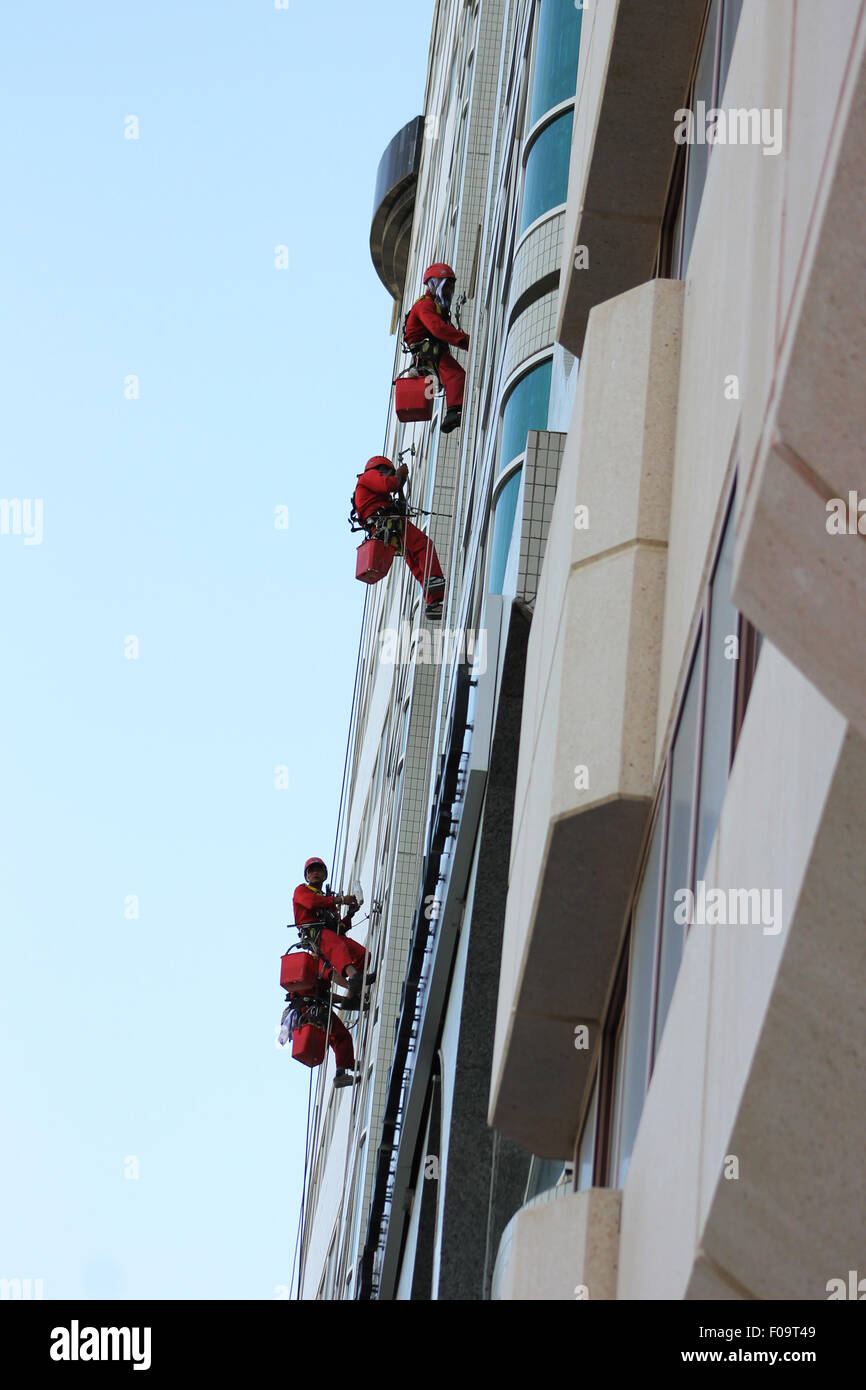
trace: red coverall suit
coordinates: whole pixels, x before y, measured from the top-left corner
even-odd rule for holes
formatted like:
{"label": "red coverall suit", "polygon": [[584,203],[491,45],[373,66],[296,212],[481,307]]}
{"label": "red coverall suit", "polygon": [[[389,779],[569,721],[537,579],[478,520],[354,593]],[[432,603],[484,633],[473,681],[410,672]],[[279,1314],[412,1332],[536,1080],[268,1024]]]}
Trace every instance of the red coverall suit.
{"label": "red coverall suit", "polygon": [[[469,346],[469,336],[447,321],[432,294],[429,291],[412,306],[407,318],[404,337],[408,347],[428,336],[463,349]],[[464,394],[465,371],[446,349],[438,360],[437,370],[445,391],[447,408],[462,406]]]}
{"label": "red coverall suit", "polygon": [[[352,1036],[339,1017],[332,1010],[330,1018],[328,1041],[333,1052],[336,1068],[354,1072],[355,1062]],[[328,1006],[328,990],[332,973],[330,968],[321,958],[317,963],[317,978],[321,983],[318,995],[325,1010]],[[299,1014],[298,1028],[307,1022],[306,1009],[302,1001],[303,996],[292,993],[288,998]]]}
{"label": "red coverall suit", "polygon": [[[367,951],[356,942],[325,927],[317,935],[317,944],[327,964],[334,967],[341,975],[348,966],[364,971]],[[293,899],[295,926],[317,924],[319,910],[323,909],[337,913],[338,909],[333,895],[325,895],[305,881],[295,889]]]}
{"label": "red coverall suit", "polygon": [[[360,520],[366,521],[379,510],[390,510],[391,497],[398,492],[400,486],[394,473],[384,474],[377,470],[386,460],[380,458],[369,461],[357,484],[353,497],[353,504]],[[412,574],[422,587],[434,579],[440,580],[444,578],[435,548],[425,533],[407,519],[404,524],[404,540],[405,560]]]}

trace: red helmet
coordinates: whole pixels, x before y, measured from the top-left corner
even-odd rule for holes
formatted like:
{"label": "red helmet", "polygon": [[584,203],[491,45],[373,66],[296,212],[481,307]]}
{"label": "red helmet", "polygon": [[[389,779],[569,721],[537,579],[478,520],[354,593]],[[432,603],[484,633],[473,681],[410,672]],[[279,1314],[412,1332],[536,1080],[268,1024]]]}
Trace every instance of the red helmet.
{"label": "red helmet", "polygon": [[311,857],[306,862],[304,868],[304,877],[306,881],[308,870],[314,866],[320,866],[325,872],[327,877],[327,866],[321,858],[315,857]]}
{"label": "red helmet", "polygon": [[441,279],[456,279],[455,271],[445,263],[434,263],[428,267],[423,276],[423,282],[425,283],[432,278]]}
{"label": "red helmet", "polygon": [[396,471],[392,462],[387,458],[383,456],[373,456],[367,462],[365,466],[365,471],[375,468],[387,467],[392,472]]}

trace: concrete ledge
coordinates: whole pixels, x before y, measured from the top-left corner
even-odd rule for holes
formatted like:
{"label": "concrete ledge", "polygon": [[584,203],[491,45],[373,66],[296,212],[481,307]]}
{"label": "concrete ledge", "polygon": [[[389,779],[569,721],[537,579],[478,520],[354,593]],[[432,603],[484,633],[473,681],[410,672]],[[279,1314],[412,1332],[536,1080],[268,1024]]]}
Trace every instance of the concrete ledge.
{"label": "concrete ledge", "polygon": [[847,1281],[850,1269],[863,1275],[866,1240],[866,1183],[862,1161],[866,1116],[866,1002],[863,987],[866,916],[866,862],[862,853],[866,779],[866,742],[851,729],[841,747],[744,1092],[726,1150],[740,1163],[736,1181],[720,1174],[700,1237],[700,1249],[686,1297],[703,1298],[709,1270],[742,1298],[826,1300],[830,1279]]}
{"label": "concrete ledge", "polygon": [[866,223],[866,26],[862,26],[851,55],[850,77],[840,96],[840,114],[828,153],[826,178],[814,210],[814,225],[799,271],[792,312],[779,351],[774,402],[754,459],[746,461],[745,500],[739,520],[733,601],[856,727],[866,736],[866,683],[863,679],[863,641],[866,634],[866,535],[854,534],[828,534],[826,503],[832,499],[866,498],[866,246],[861,230]]}
{"label": "concrete ledge", "polygon": [[561,1301],[578,1299],[613,1300],[616,1296],[620,1193],[611,1189],[593,1189],[577,1192],[559,1187],[541,1195],[516,1213],[503,1234],[493,1276],[493,1298],[504,1301],[529,1300]]}
{"label": "concrete ledge", "polygon": [[[532,1152],[545,1157],[569,1158],[653,793],[659,659],[666,572],[666,545],[678,375],[682,285],[656,280],[594,310],[564,454],[529,642],[491,1092],[490,1124]],[[575,507],[585,507],[589,525],[575,529]],[[578,1025],[588,1029],[588,1046],[576,1046]]]}
{"label": "concrete ledge", "polygon": [[[566,225],[556,339],[580,357],[592,307],[639,284],[651,275],[675,153],[674,114],[682,105],[706,9],[705,0],[595,0],[584,20],[569,186],[569,204],[578,206],[576,223]],[[576,246],[588,247],[589,268],[574,269]]]}

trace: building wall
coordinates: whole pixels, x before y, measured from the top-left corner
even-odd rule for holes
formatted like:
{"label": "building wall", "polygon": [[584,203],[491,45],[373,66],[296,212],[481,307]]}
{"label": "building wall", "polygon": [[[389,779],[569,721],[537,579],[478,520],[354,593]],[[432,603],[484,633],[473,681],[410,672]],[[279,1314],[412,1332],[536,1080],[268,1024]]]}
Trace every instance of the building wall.
{"label": "building wall", "polygon": [[[757,144],[712,148],[694,237],[669,332],[640,338],[639,302],[657,301],[665,283],[635,273],[634,248],[604,246],[604,275],[627,291],[591,309],[576,401],[542,574],[531,639],[490,1115],[505,1132],[574,1147],[578,1169],[593,1076],[624,977],[626,1019],[636,986],[631,902],[644,878],[649,820],[641,834],[621,841],[615,870],[603,858],[621,823],[611,809],[602,835],[592,836],[591,797],[615,807],[629,791],[663,807],[673,741],[735,472],[738,480],[733,526],[741,556],[757,523],[749,492],[760,494],[762,535],[781,534],[794,523],[781,488],[771,492],[762,473],[803,301],[812,288],[814,245],[819,236],[835,239],[834,265],[848,267],[847,297],[860,298],[862,252],[855,221],[836,211],[857,174],[838,154],[861,128],[865,12],[860,0],[810,5],[745,0],[720,106],[778,109],[783,119],[782,153],[767,156]],[[863,740],[823,691],[774,645],[768,628],[703,877],[708,887],[778,890],[784,907],[778,932],[755,925],[692,926],[686,941],[622,1187],[621,1231],[606,1271],[592,1267],[601,1298],[823,1298],[827,1279],[854,1267],[863,1235],[863,1184],[850,1136],[866,1117],[866,1093],[856,1078],[833,1082],[842,1061],[860,1054],[862,970],[850,953],[863,928],[859,864],[851,858],[851,836],[862,836],[866,811],[855,806],[862,775]],[[567,259],[593,222],[586,212],[587,188],[599,188],[598,151],[610,137],[599,122],[617,117],[610,93],[638,8],[599,0],[585,17],[564,244]],[[502,1296],[543,1297],[547,1235],[534,1219],[503,1257]],[[791,605],[824,575],[816,553],[825,522],[818,502],[812,538],[773,597]],[[597,968],[603,906],[626,884],[600,998],[586,1001],[583,981]],[[563,1027],[540,1028],[538,992],[560,960],[582,965],[569,997],[547,1004]],[[630,582],[628,607],[616,603],[625,556],[640,539],[664,552],[665,566]],[[671,479],[654,522],[625,533],[623,519],[668,463]],[[571,824],[570,850],[592,883],[556,900],[566,869],[550,847]],[[761,612],[761,586],[773,579],[754,551],[742,565],[739,587],[750,611]],[[850,388],[835,396],[826,439],[856,434],[858,401]],[[565,259],[558,324],[574,343],[579,272]],[[622,150],[602,170],[610,186],[623,186],[633,154],[624,104]],[[824,401],[800,392],[801,413],[815,418],[813,465],[820,464]],[[595,501],[587,544],[574,538],[571,504]],[[564,1060],[569,1030],[586,1021],[589,1058]],[[568,785],[577,761],[587,764],[595,787],[580,797]],[[587,1268],[582,1236],[574,1242],[570,1277],[580,1286]],[[618,1188],[599,1143],[592,1183]],[[655,409],[629,423],[653,371]],[[629,208],[663,230],[657,199]],[[817,1001],[836,997],[833,1038]],[[642,765],[640,733],[650,715],[650,761]],[[661,67],[633,80],[664,89]],[[649,591],[661,598],[656,621],[646,622]],[[630,729],[635,757],[621,761]],[[810,1033],[797,1047],[798,1018]]]}

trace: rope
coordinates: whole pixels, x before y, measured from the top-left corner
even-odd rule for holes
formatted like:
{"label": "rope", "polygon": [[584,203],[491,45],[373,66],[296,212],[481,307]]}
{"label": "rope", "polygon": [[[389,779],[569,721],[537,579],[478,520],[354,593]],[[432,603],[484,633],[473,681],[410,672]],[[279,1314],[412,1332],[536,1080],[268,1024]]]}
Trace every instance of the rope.
{"label": "rope", "polygon": [[[329,1000],[328,1015],[325,1033],[325,1056],[319,1068],[314,1124],[311,1149],[317,1155],[316,1166],[318,1166],[319,1123],[322,1118],[321,1099],[327,1067],[326,1063],[327,1051],[330,1043],[331,1023],[333,1008],[333,965]],[[303,1272],[306,1254],[307,1225],[306,1220],[306,1193],[304,1193],[302,1208],[303,1233],[301,1241],[301,1253],[299,1275],[299,1298],[303,1279]],[[312,1092],[312,1070],[311,1068],[310,1087]]]}
{"label": "rope", "polygon": [[[305,1155],[301,1200],[294,1252],[290,1288],[290,1297],[294,1286],[296,1270],[298,1266],[299,1247],[302,1242],[302,1235],[306,1205],[306,1191],[310,1151],[310,1122],[312,1098],[312,1071],[310,1071],[306,1122]],[[301,1288],[300,1269],[299,1274],[297,1299],[300,1300]]]}
{"label": "rope", "polygon": [[[337,1223],[337,1229],[343,1233],[343,1241],[338,1257],[338,1277],[340,1290],[344,1288],[353,1230],[343,1230],[343,1219],[348,1197],[350,1166],[354,1167],[357,1147],[357,1124],[350,1113],[343,1169],[343,1179]],[[383,839],[383,824],[386,820],[385,813],[386,797],[383,793],[378,810],[374,861],[374,879],[371,891],[371,902],[379,901],[378,889],[383,868],[380,862]],[[380,745],[385,757],[391,745],[395,714],[402,711],[402,692],[399,675],[395,673],[395,689],[390,700]],[[356,1056],[356,1068],[360,1074],[360,1085],[365,1084],[369,1056],[373,1035],[373,1027],[368,1013],[366,1017],[366,1029],[363,1025],[364,1013],[362,1008],[358,1022],[358,1042],[363,1030],[363,1048],[359,1048],[360,1056]],[[409,578],[408,566],[404,562],[399,585],[398,621],[402,621],[406,605],[406,591]],[[358,1172],[353,1189],[355,1203],[364,1199],[360,1186],[364,1180],[363,1172]],[[367,988],[367,965],[373,954],[369,951],[364,963],[361,994],[362,1004]],[[355,1096],[360,1093],[356,1090],[353,1094],[353,1110]],[[386,781],[383,774],[383,790]],[[372,935],[369,944],[373,946]]]}
{"label": "rope", "polygon": [[[356,715],[363,652],[369,616],[369,593],[366,593],[359,638],[352,698],[352,716],[347,737],[332,863],[336,874],[346,803],[349,761],[353,738],[357,734]],[[323,1120],[322,1094],[327,1066],[322,1064],[314,1112],[313,1133],[310,1137],[310,1110],[308,1101],[307,1143],[302,1201],[296,1249],[300,1240],[301,1254],[298,1287],[298,1297],[302,1286],[307,1240],[306,1206],[307,1202],[307,1174],[311,1152],[316,1155],[316,1167],[319,1161],[320,1126]],[[364,963],[361,993],[362,1009],[358,1019],[357,1038],[359,1044],[363,1032],[363,1045],[355,1059],[356,1073],[360,1069],[360,1086],[365,1083],[369,1055],[372,1043],[373,1027],[368,1013],[364,1027],[363,1001],[367,987],[367,966],[372,954],[369,948]],[[341,1231],[346,1203],[350,1161],[354,1164],[356,1127],[350,1110],[337,1231]],[[384,757],[391,744],[395,711],[402,712],[403,690],[398,673],[395,679],[396,697],[390,701],[381,744]],[[380,863],[386,798],[383,794],[378,810],[372,901],[376,901],[382,867]],[[352,1232],[345,1232],[339,1257],[339,1286],[342,1291]],[[422,602],[426,603],[426,591],[432,565],[433,543],[428,536],[422,587]],[[406,609],[406,590],[408,571],[404,556],[398,606],[399,622]],[[326,1034],[326,1046],[330,1039],[333,1004],[333,983],[332,979]],[[416,457],[415,440],[417,422],[412,423],[411,458]],[[353,1088],[352,1109],[360,1091]],[[362,1201],[362,1192],[355,1190],[355,1201]],[[357,1174],[357,1183],[363,1183],[363,1174]],[[374,946],[371,932],[369,946]],[[383,451],[387,444],[387,427]],[[311,1072],[310,1097],[312,1093],[312,1076]]]}

